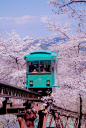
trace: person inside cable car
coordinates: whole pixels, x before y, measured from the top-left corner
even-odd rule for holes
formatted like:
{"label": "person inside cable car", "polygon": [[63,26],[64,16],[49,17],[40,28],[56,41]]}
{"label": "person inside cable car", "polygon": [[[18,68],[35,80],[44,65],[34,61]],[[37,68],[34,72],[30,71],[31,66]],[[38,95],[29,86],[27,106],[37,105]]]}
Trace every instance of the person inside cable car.
{"label": "person inside cable car", "polygon": [[31,61],[31,65],[29,67],[29,72],[33,72],[35,68],[35,67]]}
{"label": "person inside cable car", "polygon": [[42,73],[46,73],[46,71],[44,67]]}
{"label": "person inside cable car", "polygon": [[38,73],[35,68],[32,72],[33,73]]}
{"label": "person inside cable car", "polygon": [[50,72],[50,65],[46,65],[46,71],[49,72]]}

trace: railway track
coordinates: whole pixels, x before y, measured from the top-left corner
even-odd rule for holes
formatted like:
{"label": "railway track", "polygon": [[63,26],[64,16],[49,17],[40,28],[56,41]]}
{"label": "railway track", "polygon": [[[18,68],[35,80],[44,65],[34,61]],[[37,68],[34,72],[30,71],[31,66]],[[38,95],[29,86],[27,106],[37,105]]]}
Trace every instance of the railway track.
{"label": "railway track", "polygon": [[[22,121],[25,120],[26,124],[29,125],[28,128],[34,128],[34,121],[36,117],[36,112],[37,112],[42,109],[43,109],[43,107],[42,103],[43,103],[41,99],[42,95],[40,93],[32,91],[33,90],[27,90],[22,88],[7,84],[8,83],[0,82],[0,97],[3,97],[5,99],[2,103],[2,105],[0,109],[0,115],[7,114],[12,114],[17,115],[20,125],[21,126]],[[25,101],[22,105],[14,106],[13,105],[12,101],[10,100],[11,98],[14,99],[20,99]]]}
{"label": "railway track", "polygon": [[[79,120],[80,114],[81,113],[75,112],[58,107],[53,104],[53,99],[51,99],[47,100],[45,104],[46,104],[44,108],[43,104],[44,102],[45,101],[41,100],[42,96],[40,93],[29,90],[24,89],[19,87],[17,87],[4,83],[0,83],[0,97],[2,97],[6,99],[3,101],[3,105],[0,109],[0,114],[14,114],[18,116],[20,120],[21,123],[22,119],[25,119],[27,126],[29,121],[29,123],[32,122],[32,124],[27,128],[33,127],[32,128],[34,128],[34,124],[33,126],[32,125],[34,121],[36,118],[36,113],[40,114],[39,115],[38,124],[38,128],[46,128],[46,122],[48,127],[52,126],[53,121],[53,119],[55,123],[54,126],[60,128],[65,128],[67,126],[69,128],[72,126],[78,128],[79,124]],[[23,106],[17,105],[19,106],[13,106],[12,102],[8,99],[10,98],[19,99],[21,99],[25,101],[25,103],[21,105]],[[86,119],[86,115],[84,114],[82,114],[83,118],[81,122],[85,127]],[[69,121],[71,120],[72,124],[70,125]],[[85,123],[83,123],[83,120],[85,120]],[[48,122],[47,124],[47,120],[49,120]],[[34,107],[35,109],[35,110],[33,109]]]}
{"label": "railway track", "polygon": [[[35,102],[39,104],[41,104],[42,100],[41,99],[42,95],[39,93],[29,90],[24,89],[19,87],[15,87],[15,86],[4,83],[0,83],[0,97],[3,97],[5,99],[2,103],[1,109],[0,110],[0,114],[10,114],[14,113],[12,114],[22,115],[22,111],[23,112],[25,111],[25,107],[26,109],[29,105],[27,104],[30,104],[34,102],[35,104]],[[18,100],[22,100],[24,102],[15,106],[15,104],[9,99],[14,99],[14,101],[18,99]],[[24,116],[24,113],[23,114]]]}
{"label": "railway track", "polygon": [[41,94],[33,91],[27,90],[23,88],[18,87],[4,83],[0,83],[0,97],[6,97],[11,98],[24,99],[28,99],[29,97],[29,101],[30,100],[34,98],[34,100],[38,100],[39,99],[40,100],[42,96]]}

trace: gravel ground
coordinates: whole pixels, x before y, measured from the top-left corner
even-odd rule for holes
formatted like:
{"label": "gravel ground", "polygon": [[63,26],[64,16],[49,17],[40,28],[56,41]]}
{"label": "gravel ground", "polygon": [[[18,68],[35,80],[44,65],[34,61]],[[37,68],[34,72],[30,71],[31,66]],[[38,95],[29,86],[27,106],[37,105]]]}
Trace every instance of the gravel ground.
{"label": "gravel ground", "polygon": [[0,128],[20,128],[20,127],[17,116],[15,115],[0,115]]}

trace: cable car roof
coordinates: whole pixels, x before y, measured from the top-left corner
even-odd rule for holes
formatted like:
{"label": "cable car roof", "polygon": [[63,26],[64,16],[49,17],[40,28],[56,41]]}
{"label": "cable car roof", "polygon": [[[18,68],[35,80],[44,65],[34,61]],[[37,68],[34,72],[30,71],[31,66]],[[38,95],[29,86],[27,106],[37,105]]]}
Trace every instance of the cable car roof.
{"label": "cable car roof", "polygon": [[26,58],[27,61],[42,60],[53,60],[54,58],[55,57],[56,57],[58,53],[54,52],[50,50],[36,50],[38,51],[31,52],[27,55],[23,57]]}

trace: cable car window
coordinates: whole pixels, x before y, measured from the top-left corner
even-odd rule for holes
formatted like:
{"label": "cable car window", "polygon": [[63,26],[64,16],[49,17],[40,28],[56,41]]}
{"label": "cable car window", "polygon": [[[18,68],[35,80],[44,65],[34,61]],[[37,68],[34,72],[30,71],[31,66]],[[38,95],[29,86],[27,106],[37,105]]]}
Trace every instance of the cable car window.
{"label": "cable car window", "polygon": [[52,72],[54,72],[54,62],[52,62]]}
{"label": "cable car window", "polygon": [[40,61],[40,72],[43,73],[50,73],[51,71],[51,67],[50,69],[51,65],[51,61]]}
{"label": "cable car window", "polygon": [[39,73],[39,61],[32,61],[34,62],[29,61],[28,64],[29,73]]}

